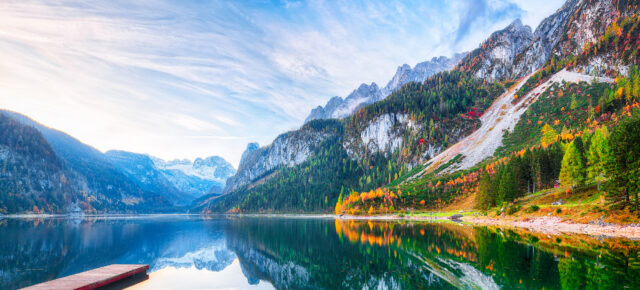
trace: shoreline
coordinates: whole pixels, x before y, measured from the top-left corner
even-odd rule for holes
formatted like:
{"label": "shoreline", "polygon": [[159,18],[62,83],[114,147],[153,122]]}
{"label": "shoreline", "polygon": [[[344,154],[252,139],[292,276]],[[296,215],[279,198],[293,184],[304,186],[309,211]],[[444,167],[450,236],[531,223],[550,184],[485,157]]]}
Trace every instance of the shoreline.
{"label": "shoreline", "polygon": [[94,218],[114,219],[123,218],[152,218],[177,216],[228,217],[273,218],[312,219],[324,219],[357,220],[365,221],[369,220],[380,221],[424,221],[431,222],[444,221],[467,224],[477,226],[487,226],[508,227],[524,229],[534,232],[552,235],[569,234],[580,234],[592,236],[612,238],[625,238],[633,240],[640,240],[640,225],[606,224],[588,224],[571,222],[558,217],[537,217],[520,219],[510,218],[492,218],[484,216],[467,215],[459,219],[452,220],[447,216],[401,216],[396,214],[386,215],[347,215],[325,214],[227,214],[211,215],[172,213],[174,214],[112,214],[84,215],[78,216],[57,214],[21,214],[1,215],[0,219],[25,219],[48,218],[69,218],[73,219]]}
{"label": "shoreline", "polygon": [[459,219],[452,219],[448,216],[411,216],[389,215],[346,215],[324,214],[312,215],[314,214],[245,214],[236,216],[257,217],[282,218],[330,218],[344,220],[349,220],[400,221],[422,221],[433,222],[442,221],[466,224],[474,226],[487,226],[508,227],[524,229],[534,232],[551,235],[570,234],[579,234],[599,237],[612,238],[625,238],[633,240],[640,240],[640,225],[608,224],[593,224],[577,223],[564,220],[558,217],[540,217],[526,218],[522,220],[507,218],[499,218],[499,219],[482,216],[467,215]]}
{"label": "shoreline", "polygon": [[71,214],[0,214],[0,219],[26,219],[49,218],[68,218],[72,219],[95,218],[151,218],[155,217],[176,216],[198,216],[201,214],[177,213],[163,213],[141,214],[121,214],[116,213],[112,214],[83,214],[79,215]]}
{"label": "shoreline", "polygon": [[611,238],[625,238],[633,240],[640,240],[640,226],[634,225],[612,224],[588,224],[565,221],[558,217],[546,217],[526,218],[522,220],[498,219],[493,218],[468,216],[463,218],[463,221],[475,225],[507,227],[526,229],[533,232],[541,233],[550,235],[571,234],[580,234],[592,236]]}

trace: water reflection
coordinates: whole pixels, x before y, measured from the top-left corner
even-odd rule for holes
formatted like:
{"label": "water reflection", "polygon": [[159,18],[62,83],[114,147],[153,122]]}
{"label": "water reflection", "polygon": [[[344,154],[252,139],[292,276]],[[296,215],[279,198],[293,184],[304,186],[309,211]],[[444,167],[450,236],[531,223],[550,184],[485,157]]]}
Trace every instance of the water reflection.
{"label": "water reflection", "polygon": [[140,289],[234,288],[320,288],[327,289],[350,288],[383,288],[490,289],[507,288],[538,289],[615,288],[627,287],[636,289],[640,288],[640,248],[638,242],[621,239],[601,239],[579,235],[551,236],[526,232],[443,223],[397,222],[318,219],[241,218],[205,218],[189,216],[171,216],[147,218],[39,219],[0,219],[0,289],[21,287],[114,263],[150,263],[150,279],[134,287]]}

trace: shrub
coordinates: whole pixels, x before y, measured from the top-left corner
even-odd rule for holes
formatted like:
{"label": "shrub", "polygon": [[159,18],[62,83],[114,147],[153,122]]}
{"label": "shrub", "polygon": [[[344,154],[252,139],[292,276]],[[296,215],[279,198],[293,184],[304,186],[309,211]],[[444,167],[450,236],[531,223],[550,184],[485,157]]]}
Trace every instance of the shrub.
{"label": "shrub", "polygon": [[506,213],[507,215],[511,215],[519,211],[522,208],[518,205],[511,205],[507,207]]}
{"label": "shrub", "polygon": [[541,208],[538,207],[540,206],[534,205],[530,206],[526,211],[528,213],[532,213],[537,211]]}

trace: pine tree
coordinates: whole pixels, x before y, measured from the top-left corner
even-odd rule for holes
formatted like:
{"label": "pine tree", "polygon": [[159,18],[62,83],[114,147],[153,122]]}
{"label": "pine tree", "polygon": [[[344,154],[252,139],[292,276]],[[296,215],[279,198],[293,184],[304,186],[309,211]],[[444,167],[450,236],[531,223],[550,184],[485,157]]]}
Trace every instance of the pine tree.
{"label": "pine tree", "polygon": [[591,144],[587,153],[587,177],[591,180],[597,181],[598,187],[598,192],[600,189],[600,184],[605,178],[606,170],[606,166],[610,157],[610,151],[608,139],[609,133],[606,126],[603,126],[595,131],[594,135],[591,138]]}
{"label": "pine tree", "polygon": [[625,120],[615,127],[609,140],[610,150],[610,156],[609,163],[607,167],[607,174],[611,177],[607,185],[608,199],[613,205],[618,207],[633,206],[632,209],[636,211],[640,210],[640,203],[638,200],[638,193],[640,190],[640,117],[636,116]]}
{"label": "pine tree", "polygon": [[563,186],[569,186],[573,187],[584,183],[585,170],[583,162],[582,157],[579,150],[574,141],[573,141],[568,145],[561,163],[560,181]]}
{"label": "pine tree", "polygon": [[478,188],[478,191],[476,195],[476,206],[481,209],[487,209],[495,205],[496,203],[495,190],[492,182],[491,177],[488,173],[485,173],[480,180]]}
{"label": "pine tree", "polygon": [[497,201],[498,204],[505,202],[509,202],[513,200],[517,195],[518,189],[513,170],[512,166],[504,166],[501,170],[500,178],[499,179],[497,192],[498,196]]}

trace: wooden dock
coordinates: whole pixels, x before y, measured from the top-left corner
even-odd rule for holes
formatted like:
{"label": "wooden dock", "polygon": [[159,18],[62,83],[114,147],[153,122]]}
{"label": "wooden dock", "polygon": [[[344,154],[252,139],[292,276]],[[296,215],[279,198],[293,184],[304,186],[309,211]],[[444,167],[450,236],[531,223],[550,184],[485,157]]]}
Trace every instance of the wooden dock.
{"label": "wooden dock", "polygon": [[101,287],[108,287],[113,284],[135,276],[142,276],[146,277],[146,272],[149,268],[149,265],[137,264],[115,264],[95,269],[69,276],[23,288],[23,289],[34,290],[38,290],[79,289],[84,290],[95,289]]}

